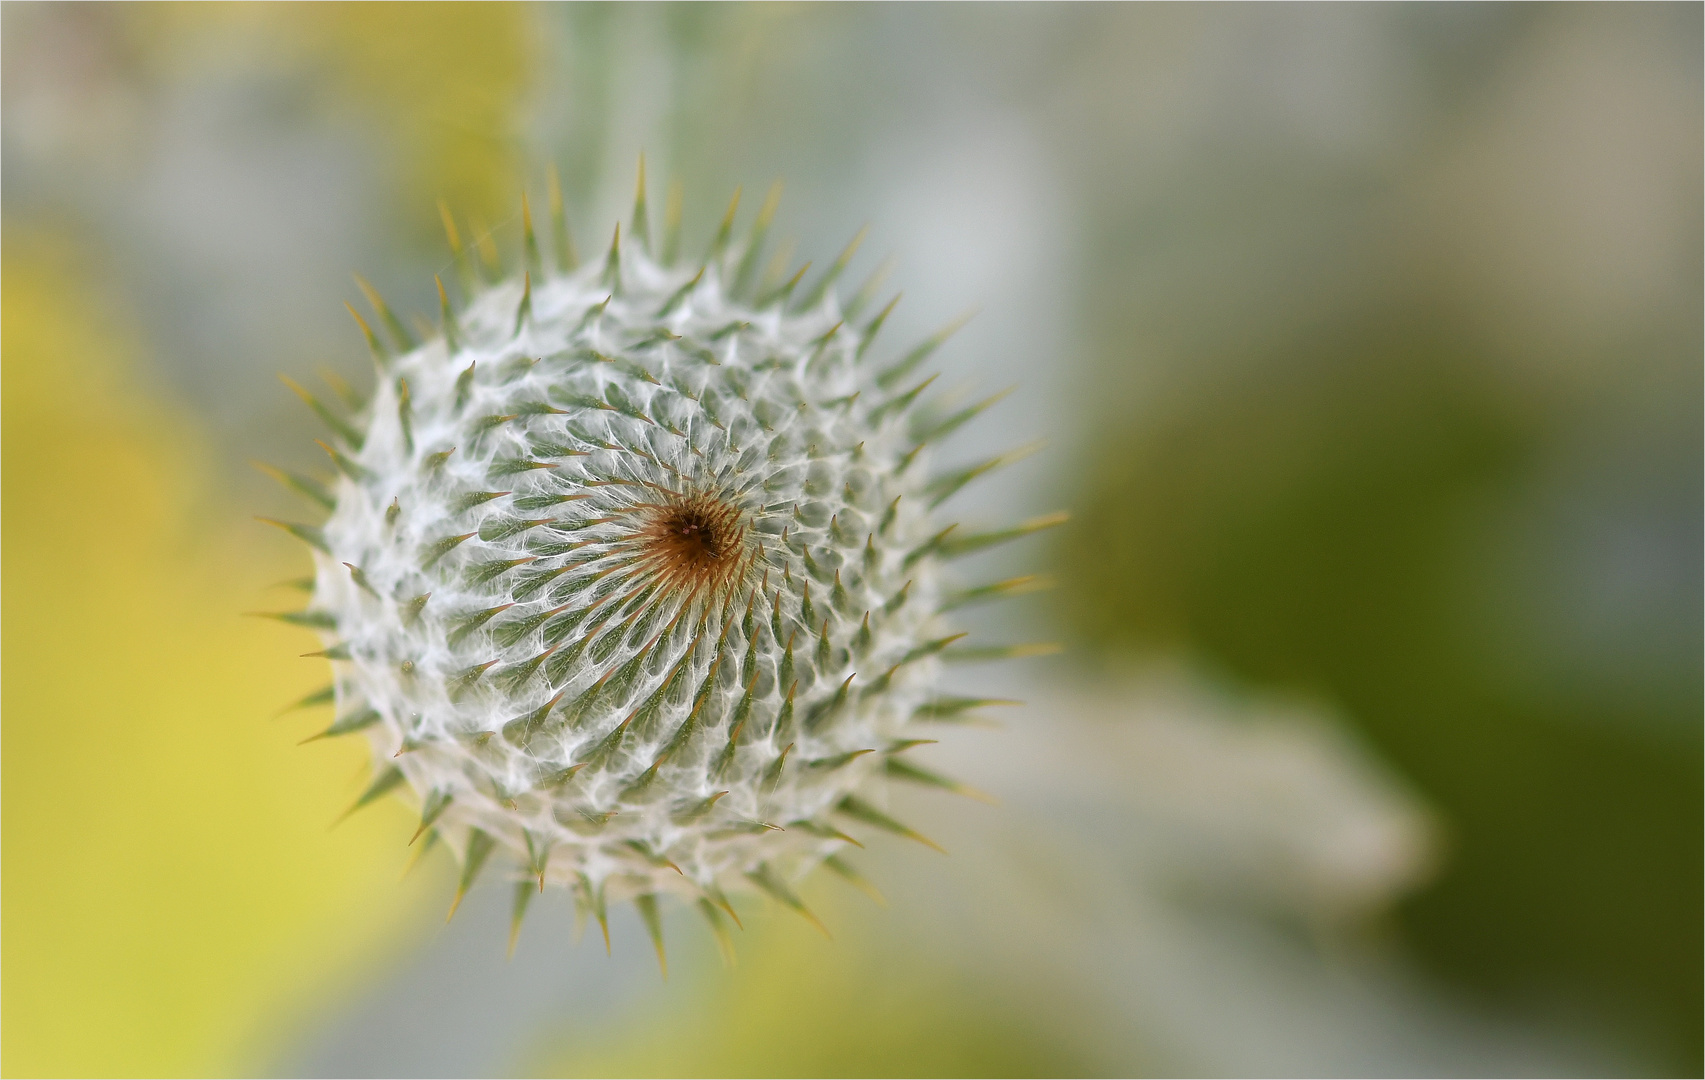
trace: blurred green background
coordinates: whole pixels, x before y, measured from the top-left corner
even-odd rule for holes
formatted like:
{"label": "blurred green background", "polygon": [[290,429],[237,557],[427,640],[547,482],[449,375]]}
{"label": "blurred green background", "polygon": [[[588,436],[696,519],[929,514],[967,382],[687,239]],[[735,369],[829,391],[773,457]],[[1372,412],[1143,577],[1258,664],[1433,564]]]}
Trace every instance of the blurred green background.
{"label": "blurred green background", "polygon": [[[7,1075],[457,1073],[921,1075],[1392,1071],[1701,1073],[1701,991],[1701,8],[1697,5],[964,5],[48,4],[2,4],[4,611],[1,1065]],[[431,865],[403,884],[402,806],[325,828],[362,782],[360,746],[295,747],[304,723],[270,716],[316,684],[308,635],[238,614],[290,603],[270,584],[302,573],[301,554],[248,519],[290,507],[245,462],[315,467],[311,424],[273,374],[363,376],[361,342],[342,309],[357,269],[403,310],[434,311],[430,277],[445,265],[438,199],[513,255],[519,195],[559,168],[581,247],[597,246],[622,208],[641,149],[655,177],[684,181],[689,237],[707,234],[733,186],[788,182],[780,226],[819,258],[869,220],[876,254],[896,255],[902,337],[983,308],[942,359],[952,382],[1018,386],[968,450],[1047,436],[1053,446],[967,506],[988,517],[1069,507],[1073,525],[1011,565],[1049,570],[1061,587],[983,625],[1068,642],[1059,664],[1016,678],[1035,709],[1097,687],[1106,699],[1157,658],[1181,658],[1233,693],[1319,702],[1437,828],[1436,867],[1356,933],[1394,985],[1421,987],[1410,1015],[1467,1018],[1359,1058],[1262,1057],[1215,1058],[1188,1010],[1112,991],[1104,1013],[1039,1014],[1024,994],[1127,984],[1045,942],[988,979],[965,966],[969,945],[915,912],[959,895],[922,857],[891,856],[888,912],[810,893],[841,927],[833,944],[758,911],[734,975],[685,934],[667,987],[642,966],[607,970],[479,967],[432,934],[447,869]],[[1427,1057],[1481,1029],[1527,1031],[1532,1055]],[[482,1057],[409,1058],[461,1024]],[[979,828],[1011,832],[1028,795],[1018,779]],[[501,912],[475,906],[457,919],[488,927],[477,948],[501,953]],[[442,978],[468,985],[440,1001],[407,995]],[[1314,943],[1322,971],[1359,966]],[[1253,955],[1229,930],[1212,947]],[[390,1015],[434,1022],[403,1035]]]}

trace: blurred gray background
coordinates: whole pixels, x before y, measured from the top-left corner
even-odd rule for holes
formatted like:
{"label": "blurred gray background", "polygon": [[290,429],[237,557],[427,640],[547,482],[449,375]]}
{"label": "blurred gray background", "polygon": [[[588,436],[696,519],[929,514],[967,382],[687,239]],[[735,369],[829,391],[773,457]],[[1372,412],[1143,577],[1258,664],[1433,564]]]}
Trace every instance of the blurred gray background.
{"label": "blurred gray background", "polygon": [[434,312],[431,276],[447,265],[437,200],[516,257],[520,191],[542,205],[546,165],[560,169],[578,246],[595,251],[626,207],[641,150],[659,202],[669,178],[684,182],[688,246],[707,238],[736,184],[750,213],[773,178],[787,183],[777,228],[820,264],[868,222],[855,274],[894,258],[892,346],[979,311],[939,356],[945,387],[1012,394],[946,452],[958,460],[1044,437],[1050,449],[960,497],[951,509],[978,521],[1070,508],[1073,525],[986,568],[1051,572],[1059,588],[971,622],[977,637],[1060,639],[1064,655],[961,677],[1027,700],[1002,731],[947,732],[935,761],[1004,800],[997,810],[918,796],[913,816],[955,855],[883,849],[867,861],[893,907],[871,911],[813,884],[838,933],[832,946],[768,916],[742,938],[753,959],[726,976],[695,925],[669,923],[679,957],[662,987],[636,926],[617,926],[615,959],[571,938],[567,905],[543,909],[505,965],[503,895],[478,894],[449,929],[414,922],[390,965],[297,1002],[266,1039],[279,1075],[662,1074],[1698,1074],[1701,1068],[1701,8],[1698,4],[990,5],[77,5],[2,4],[4,225],[70,236],[85,256],[91,294],[135,314],[148,360],[140,385],[189,411],[207,433],[220,504],[236,515],[284,505],[242,462],[317,466],[305,416],[273,377],[328,367],[360,383],[365,351],[343,308],[359,270],[402,311]]}

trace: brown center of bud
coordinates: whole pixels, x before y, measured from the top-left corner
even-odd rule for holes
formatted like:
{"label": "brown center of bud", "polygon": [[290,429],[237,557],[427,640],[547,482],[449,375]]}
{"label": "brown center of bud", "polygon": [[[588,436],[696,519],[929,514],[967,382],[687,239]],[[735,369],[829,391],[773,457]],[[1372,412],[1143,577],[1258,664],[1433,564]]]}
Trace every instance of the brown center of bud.
{"label": "brown center of bud", "polygon": [[636,506],[640,520],[633,539],[640,551],[638,563],[667,589],[683,589],[694,593],[719,591],[737,582],[751,564],[746,525],[741,509],[718,495],[669,495],[664,501]]}

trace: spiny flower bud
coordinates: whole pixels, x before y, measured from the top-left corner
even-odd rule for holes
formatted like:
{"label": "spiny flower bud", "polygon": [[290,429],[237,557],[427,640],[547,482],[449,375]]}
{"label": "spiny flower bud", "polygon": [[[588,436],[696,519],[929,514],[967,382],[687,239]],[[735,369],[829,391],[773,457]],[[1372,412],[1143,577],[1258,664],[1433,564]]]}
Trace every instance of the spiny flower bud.
{"label": "spiny flower bud", "polygon": [[833,288],[857,241],[812,286],[756,272],[775,193],[744,240],[732,239],[738,194],[702,264],[675,260],[674,223],[657,258],[650,242],[642,169],[634,220],[599,262],[577,268],[553,185],[554,267],[548,272],[523,203],[525,264],[517,278],[483,286],[447,211],[444,217],[470,303],[455,311],[440,281],[442,332],[420,345],[370,288],[367,295],[395,348],[387,351],[357,314],[380,363],[376,393],[353,422],[309,398],[334,431],[325,447],[339,475],[330,488],[286,474],[284,478],[331,510],[324,526],[284,525],[317,549],[312,606],[286,617],[322,630],[335,682],[309,702],[335,702],[337,719],[315,738],[364,731],[376,752],[377,774],[356,806],[406,788],[421,807],[415,841],[448,843],[462,863],[457,902],[495,853],[516,865],[516,928],[532,893],[556,882],[603,925],[609,902],[634,900],[661,950],[658,898],[671,894],[697,904],[725,944],[730,891],[756,889],[811,917],[789,884],[820,863],[862,884],[838,853],[853,840],[842,827],[867,826],[930,843],[882,811],[885,777],[963,790],[903,758],[926,722],[957,719],[984,702],[934,693],[938,666],[957,637],[941,616],[954,602],[1021,590],[1024,580],[947,594],[943,561],[1054,524],[1054,517],[983,535],[933,524],[929,511],[993,463],[928,479],[925,448],[976,414],[923,410],[918,371],[944,334],[883,365],[868,354],[889,309],[858,325],[870,289],[842,307]]}

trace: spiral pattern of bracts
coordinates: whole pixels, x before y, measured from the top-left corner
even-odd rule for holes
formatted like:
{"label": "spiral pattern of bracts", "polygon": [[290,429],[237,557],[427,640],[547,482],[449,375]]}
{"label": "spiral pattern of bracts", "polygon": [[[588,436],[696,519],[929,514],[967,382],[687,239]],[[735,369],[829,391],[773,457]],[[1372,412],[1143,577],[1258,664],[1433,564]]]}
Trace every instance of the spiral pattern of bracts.
{"label": "spiral pattern of bracts", "polygon": [[642,175],[635,224],[599,264],[575,268],[562,222],[553,220],[557,266],[547,273],[528,220],[525,267],[517,280],[479,287],[458,311],[441,283],[442,333],[417,345],[374,293],[370,297],[395,349],[367,331],[380,362],[377,391],[352,423],[313,402],[335,426],[334,487],[293,476],[332,511],[323,527],[285,526],[318,548],[313,604],[294,618],[324,631],[338,719],[322,735],[366,732],[379,768],[363,802],[406,787],[422,807],[416,844],[448,843],[464,864],[458,899],[497,852],[517,869],[517,918],[532,890],[557,882],[602,923],[607,902],[632,898],[655,931],[659,895],[696,901],[721,935],[731,892],[757,889],[807,913],[788,883],[822,862],[858,881],[840,856],[852,823],[923,839],[881,810],[888,778],[959,788],[903,759],[924,725],[961,717],[982,702],[935,693],[939,664],[957,648],[942,613],[955,604],[1024,590],[1032,578],[947,594],[941,569],[948,558],[1052,525],[1053,517],[982,535],[932,524],[930,508],[999,461],[929,478],[930,446],[972,416],[919,406],[930,381],[916,373],[940,337],[881,367],[869,349],[891,306],[859,325],[868,289],[842,306],[833,285],[851,250],[800,301],[793,300],[804,271],[783,283],[753,273],[773,199],[745,240],[731,240],[734,207],[701,265],[666,264],[650,254]]}

